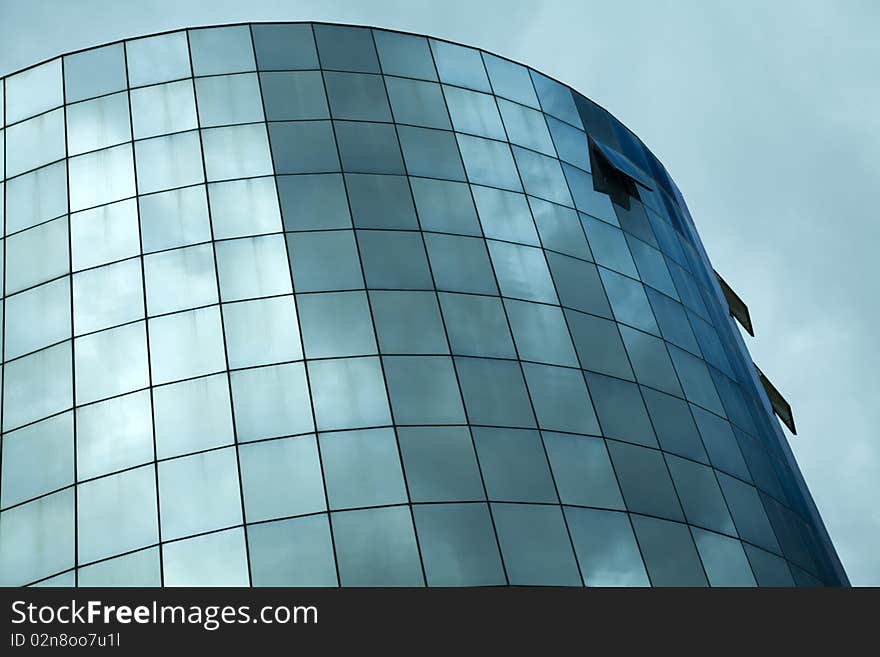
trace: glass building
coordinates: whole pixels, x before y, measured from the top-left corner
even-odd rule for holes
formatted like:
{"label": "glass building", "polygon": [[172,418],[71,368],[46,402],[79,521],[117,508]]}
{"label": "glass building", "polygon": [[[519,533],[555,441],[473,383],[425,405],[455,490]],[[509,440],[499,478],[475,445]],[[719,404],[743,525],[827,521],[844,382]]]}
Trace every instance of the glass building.
{"label": "glass building", "polygon": [[815,586],[848,583],[787,444],[678,189],[654,155],[622,124],[581,94],[531,69],[486,52],[435,39],[363,27],[294,23],[199,28],[128,40],[59,57],[3,78],[0,99],[2,262],[2,448],[0,452],[0,585],[490,586],[495,585]]}

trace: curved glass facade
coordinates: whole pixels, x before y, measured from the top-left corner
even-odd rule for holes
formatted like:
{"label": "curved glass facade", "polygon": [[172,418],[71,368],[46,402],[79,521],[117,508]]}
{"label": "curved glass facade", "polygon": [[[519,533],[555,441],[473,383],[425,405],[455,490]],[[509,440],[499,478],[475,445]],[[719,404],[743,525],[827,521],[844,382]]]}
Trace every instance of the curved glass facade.
{"label": "curved glass facade", "polygon": [[729,315],[680,194],[657,159],[619,122],[580,94],[526,67],[475,49],[410,34],[327,24],[255,24],[185,30],[120,42],[58,58],[3,78],[0,177],[3,273],[2,455],[0,459],[0,585],[458,586],[463,585],[833,585],[847,582]]}

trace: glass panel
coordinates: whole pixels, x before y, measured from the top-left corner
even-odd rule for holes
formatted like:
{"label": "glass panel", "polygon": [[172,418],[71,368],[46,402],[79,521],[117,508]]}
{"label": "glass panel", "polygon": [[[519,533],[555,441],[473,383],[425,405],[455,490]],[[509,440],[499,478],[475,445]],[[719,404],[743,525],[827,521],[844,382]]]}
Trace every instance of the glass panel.
{"label": "glass panel", "polygon": [[164,250],[211,240],[211,228],[208,216],[208,207],[204,186],[197,186],[152,195],[139,197],[140,220],[144,252]]}
{"label": "glass panel", "polygon": [[60,162],[10,180],[6,184],[6,234],[21,230],[66,213],[68,208],[67,193],[67,171],[66,162]]}
{"label": "glass panel", "polygon": [[2,445],[2,491],[0,503],[5,508],[71,484],[74,480],[73,415],[68,412],[4,435]]}
{"label": "glass panel", "polygon": [[420,550],[429,586],[479,586],[502,585],[506,582],[488,506],[484,504],[446,504],[442,505],[420,505],[413,508],[414,518],[419,537]]}
{"label": "glass panel", "polygon": [[642,388],[642,393],[652,421],[660,445],[663,450],[674,453],[705,464],[709,463],[702,441],[688,406],[684,401],[647,388]]}
{"label": "glass panel", "polygon": [[592,176],[563,162],[562,167],[576,207],[579,211],[600,219],[612,225],[619,225],[612,203],[609,196],[594,190]]}
{"label": "glass panel", "polygon": [[229,387],[229,381],[224,374],[153,388],[153,397],[157,457],[162,459],[230,444],[234,442]]}
{"label": "glass panel", "polygon": [[451,359],[447,357],[390,356],[382,358],[395,422],[399,424],[445,424],[462,423],[466,421],[456,378]]}
{"label": "glass panel", "polygon": [[76,157],[69,160],[70,200],[71,212],[108,203],[130,197],[135,195],[135,180],[131,146],[127,144]]}
{"label": "glass panel", "polygon": [[691,536],[686,525],[640,516],[633,516],[632,521],[653,586],[661,587],[674,586],[707,586],[707,581]]}
{"label": "glass panel", "polygon": [[635,278],[639,277],[633,261],[623,232],[605,223],[583,215],[581,219],[592,249],[596,263]]}
{"label": "glass panel", "polygon": [[774,552],[781,553],[779,545],[757,491],[754,487],[719,472],[717,476],[740,536],[744,539]]}
{"label": "glass panel", "polygon": [[282,230],[278,199],[274,178],[270,177],[210,184],[208,190],[211,203],[211,219],[215,239],[233,238],[264,233],[278,232]]}
{"label": "glass panel", "polygon": [[195,76],[250,71],[255,69],[254,55],[249,26],[244,25],[226,27],[190,30],[189,37],[193,71]]}
{"label": "glass panel", "polygon": [[482,294],[498,295],[498,291],[493,270],[488,255],[484,241],[476,238],[434,234],[425,234],[425,240],[437,289]]}
{"label": "glass panel", "polygon": [[638,382],[678,396],[683,394],[664,343],[660,339],[622,325],[619,328]]}
{"label": "glass panel", "polygon": [[741,543],[736,540],[694,528],[692,532],[711,586],[716,587],[752,587],[757,585]]}
{"label": "glass panel", "polygon": [[318,63],[311,24],[267,24],[251,26],[258,65],[261,70],[284,69],[309,69],[318,68]]}
{"label": "glass panel", "polygon": [[[137,208],[133,199],[71,215],[71,241],[74,270],[88,268],[137,255],[140,249],[138,234],[138,223]],[[58,222],[59,228],[66,222]]]}
{"label": "glass panel", "polygon": [[515,358],[515,351],[504,309],[499,299],[471,295],[449,294],[439,294],[440,300],[453,353],[463,355],[486,356],[502,358]]}
{"label": "glass panel", "polygon": [[3,427],[4,431],[23,425],[66,409],[72,407],[71,344],[67,342],[8,363],[4,366],[3,379],[4,390],[3,401]]}
{"label": "glass panel", "polygon": [[558,160],[537,154],[533,152],[514,146],[513,151],[526,193],[546,199],[557,203],[571,206],[573,203]]}
{"label": "glass panel", "polygon": [[77,488],[77,558],[81,564],[144,547],[158,542],[158,527],[155,471],[153,466],[146,466],[81,484]]}
{"label": "glass panel", "polygon": [[548,251],[547,258],[560,298],[561,305],[595,315],[610,318],[611,312],[596,265],[553,253]]}
{"label": "glass panel", "polygon": [[7,128],[6,133],[6,176],[11,177],[65,157],[65,134],[64,111],[60,109],[39,116]]}
{"label": "glass panel", "polygon": [[645,287],[638,282],[600,267],[599,272],[601,277],[616,320],[655,335],[659,335],[659,330],[645,292]]}
{"label": "glass panel", "polygon": [[367,296],[364,292],[343,292],[337,293],[300,295],[297,300],[306,356],[310,358],[320,358],[375,354],[377,349]]}
{"label": "glass panel", "polygon": [[191,73],[189,52],[186,33],[181,31],[168,34],[144,38],[126,42],[129,86],[133,87],[189,77]]}
{"label": "glass panel", "polygon": [[586,586],[650,586],[649,582],[631,526],[625,514],[591,509],[578,509],[566,507],[564,511]]}
{"label": "glass panel", "polygon": [[136,323],[78,338],[75,342],[75,376],[77,404],[83,404],[147,387],[150,383],[147,359],[147,348],[144,322]]}
{"label": "glass panel", "polygon": [[535,108],[539,107],[537,97],[527,68],[505,59],[483,52],[483,59],[495,94]]}
{"label": "glass panel", "polygon": [[249,582],[247,564],[247,555],[243,529],[237,528],[230,530],[197,537],[188,540],[165,544],[162,548],[165,586],[248,586]]}
{"label": "glass panel", "polygon": [[219,126],[260,121],[264,120],[259,81],[256,74],[216,76],[196,79],[195,86],[198,102],[198,116],[201,127]]}
{"label": "glass panel", "polygon": [[472,432],[489,499],[503,501],[556,503],[558,499],[540,435],[537,431],[473,427]]}
{"label": "glass panel", "polygon": [[724,420],[693,405],[692,411],[713,467],[718,468],[745,480],[750,481],[751,477],[730,424]]}
{"label": "glass panel", "polygon": [[427,40],[423,37],[380,30],[373,30],[374,37],[383,72],[387,75],[397,75],[406,77],[433,80],[437,79],[433,61]]}
{"label": "glass panel", "polygon": [[341,290],[363,288],[364,284],[353,231],[339,231],[335,232],[312,232],[287,235],[290,252],[291,267],[297,292],[307,292],[329,290]]}
{"label": "glass panel", "polygon": [[669,351],[686,396],[688,400],[700,405],[720,415],[724,416],[724,410],[711,377],[704,361],[686,352],[670,346]]}
{"label": "glass panel", "polygon": [[68,148],[68,155],[75,155],[115,145],[131,139],[131,129],[128,106],[128,98],[124,92],[69,106],[66,112]]}
{"label": "glass panel", "polygon": [[213,249],[210,244],[160,252],[144,258],[144,275],[146,283],[146,302],[149,315],[158,315],[216,303],[218,298]]}
{"label": "glass panel", "polygon": [[324,174],[308,175],[303,174],[294,176],[281,176],[277,178],[284,225],[284,229],[290,231],[350,228],[352,224],[342,176],[337,174]]}
{"label": "glass panel", "polygon": [[310,513],[326,510],[320,460],[315,439],[312,435],[243,445],[239,451],[242,483],[246,518],[251,522]]}
{"label": "glass panel", "polygon": [[469,181],[476,184],[486,185],[516,191],[522,191],[522,187],[516,167],[508,144],[466,135],[457,135],[459,146]]}
{"label": "glass panel", "polygon": [[441,81],[459,86],[475,89],[480,91],[491,92],[491,88],[478,50],[442,41],[431,39],[430,42]]}
{"label": "glass panel", "polygon": [[65,97],[67,104],[81,100],[121,90],[126,88],[126,73],[124,49],[123,44],[116,44],[98,48],[93,48],[64,58]]}
{"label": "glass panel", "polygon": [[479,215],[484,235],[488,238],[517,242],[536,246],[540,244],[533,219],[524,195],[478,186],[472,186],[474,199]]}
{"label": "glass panel", "polygon": [[519,356],[522,360],[542,362],[559,365],[577,366],[577,360],[561,308],[517,301],[505,300],[504,304],[507,310],[511,328]]}
{"label": "glass panel", "polygon": [[6,293],[11,294],[65,274],[69,272],[69,263],[67,239],[67,220],[63,218],[6,238]]}
{"label": "glass panel", "polygon": [[334,126],[343,170],[351,172],[393,174],[404,174],[405,172],[397,137],[394,126],[386,124],[359,122],[345,122],[335,121]]}
{"label": "glass panel", "polygon": [[314,430],[304,366],[301,362],[234,372],[230,374],[237,432],[239,442],[310,432]]}
{"label": "glass panel", "polygon": [[209,181],[225,179],[273,175],[272,159],[265,127],[260,124],[211,129],[202,131],[206,172]]}
{"label": "glass panel", "polygon": [[662,255],[658,250],[652,248],[640,240],[627,236],[627,240],[632,256],[636,263],[642,279],[645,283],[672,297],[679,297]]}
{"label": "glass panel", "polygon": [[271,235],[220,242],[215,244],[221,299],[227,301],[282,294],[288,294],[292,292],[288,260],[283,235]]}
{"label": "glass panel", "polygon": [[509,141],[552,157],[556,157],[555,149],[542,113],[502,99],[497,102],[505,125]]}
{"label": "glass panel", "polygon": [[696,355],[701,353],[685,310],[682,305],[650,288],[645,288],[659,327],[664,339]]}
{"label": "glass panel", "polygon": [[567,162],[586,171],[591,171],[588,139],[585,133],[552,117],[547,117],[547,123],[560,160]]}
{"label": "glass panel", "polygon": [[160,516],[163,541],[242,523],[236,451],[233,447],[161,462],[157,465],[160,499]]}
{"label": "glass panel", "polygon": [[465,179],[457,144],[451,132],[404,126],[399,126],[398,131],[400,142],[408,173],[412,175],[463,181]]}
{"label": "glass panel", "polygon": [[582,374],[579,370],[524,363],[523,369],[537,417],[539,428],[581,433],[600,434],[600,429],[588,395]]}
{"label": "glass panel", "polygon": [[789,568],[785,560],[781,558],[747,544],[742,544],[747,555],[758,586],[765,587],[790,587],[795,585]]}
{"label": "glass panel", "polygon": [[346,174],[345,181],[354,222],[357,227],[414,229],[418,226],[407,178],[399,176],[361,174]]}
{"label": "glass panel", "polygon": [[506,141],[507,137],[495,100],[491,95],[478,93],[444,85],[443,89],[454,129],[458,132],[472,134],[497,140]]}
{"label": "glass panel", "polygon": [[540,585],[581,586],[581,581],[562,513],[561,508],[557,506],[510,504],[492,504],[491,507],[510,584],[515,585]]}
{"label": "glass panel", "polygon": [[262,92],[267,119],[271,121],[316,119],[330,118],[324,87],[323,79],[319,71],[304,71],[302,72],[284,72],[264,73],[260,75]]}
{"label": "glass panel", "polygon": [[391,423],[385,387],[378,358],[354,358],[348,359],[309,362],[308,368],[317,423],[320,430],[326,430],[387,425]]}
{"label": "glass panel", "polygon": [[6,95],[6,124],[9,125],[28,117],[41,113],[59,106],[63,103],[62,72],[61,58],[57,58],[51,61],[10,76],[5,79]]}
{"label": "glass panel", "polygon": [[575,105],[571,90],[563,85],[535,71],[529,70],[535,86],[543,111],[567,122],[579,128],[583,127]]}
{"label": "glass panel", "polygon": [[249,301],[223,305],[222,312],[226,338],[229,367],[234,368],[255,366],[302,359],[302,353],[299,334],[297,328],[297,316],[292,297],[287,296]]}
{"label": "glass panel", "polygon": [[481,232],[468,184],[416,178],[409,178],[422,229],[481,236]]}
{"label": "glass panel", "polygon": [[337,509],[405,503],[408,499],[402,473],[394,429],[387,428],[319,434],[319,442],[330,509]]}
{"label": "glass panel", "polygon": [[189,80],[153,86],[132,90],[130,94],[132,118],[135,138],[139,139],[193,129],[197,127],[196,107],[193,92],[193,85]]}
{"label": "glass panel", "polygon": [[7,298],[5,308],[4,347],[6,360],[17,357],[58,342],[70,338],[70,279],[65,277]]}
{"label": "glass panel", "polygon": [[733,523],[712,469],[667,454],[666,460],[686,516],[689,523],[727,534],[736,535]]}
{"label": "glass panel", "polygon": [[333,513],[331,517],[341,586],[423,586],[424,582],[409,508],[405,506]]}
{"label": "glass panel", "polygon": [[614,441],[609,441],[608,446],[627,508],[631,511],[683,521],[684,516],[661,452]]}
{"label": "glass panel", "polygon": [[532,211],[544,249],[552,250],[586,260],[594,260],[586,239],[577,214],[574,210],[529,196],[528,201]]}
{"label": "glass panel", "polygon": [[161,578],[158,548],[151,548],[130,554],[104,561],[79,569],[77,586],[82,587],[127,587],[132,586],[155,587],[161,586]]}
{"label": "glass panel", "polygon": [[547,432],[543,432],[544,441],[560,498],[563,504],[569,504],[617,509],[625,509],[605,443],[602,439]]}
{"label": "glass panel", "polygon": [[327,69],[373,73],[380,73],[379,65],[371,30],[365,28],[331,25],[314,25],[314,31],[322,68]]}
{"label": "glass panel", "polygon": [[383,80],[381,76],[349,73],[324,72],[325,85],[332,116],[338,119],[345,119],[369,121],[391,121],[391,114]]}
{"label": "glass panel", "polygon": [[312,122],[275,123],[268,124],[276,174],[284,174],[330,172],[339,171],[340,167],[334,135],[329,121],[314,121]]}
{"label": "glass panel", "polygon": [[[75,514],[73,489],[68,489],[0,513],[0,586],[20,586],[74,566],[75,551],[74,540]],[[53,540],[45,540],[48,535]]]}
{"label": "glass panel", "polygon": [[410,497],[413,502],[467,501],[485,499],[481,475],[477,463],[470,433],[467,427],[399,427],[397,431]]}
{"label": "glass panel", "polygon": [[143,194],[204,182],[204,175],[199,136],[197,132],[187,132],[167,137],[159,137],[135,143],[138,193]]}
{"label": "glass panel", "polygon": [[489,240],[487,244],[503,296],[556,304],[558,301],[552,279],[543,253],[541,249]]}
{"label": "glass panel", "polygon": [[89,270],[74,275],[73,282],[74,329],[77,335],[106,328],[144,318],[144,303],[141,266],[139,260],[131,259],[107,266]]}
{"label": "glass panel", "polygon": [[615,438],[652,447],[657,447],[656,439],[638,387],[634,384],[614,378],[588,373],[586,377],[591,396],[596,408],[603,433],[606,437]]}
{"label": "glass panel", "polygon": [[492,426],[511,426],[534,427],[535,421],[522,376],[519,364],[513,362],[490,359],[464,358],[456,358],[456,367],[469,420],[472,424],[484,424]]}
{"label": "glass panel", "polygon": [[566,310],[565,314],[582,368],[621,378],[633,379],[632,371],[616,324],[602,319],[581,313]]}
{"label": "glass panel", "polygon": [[434,289],[421,236],[417,233],[390,231],[362,231],[357,234],[367,287],[382,289]]}
{"label": "glass panel", "polygon": [[77,435],[77,478],[82,480],[153,461],[153,425],[149,391],[143,391],[76,409]]}
{"label": "glass panel", "polygon": [[251,562],[251,575],[254,586],[310,586],[337,587],[336,567],[328,518],[325,514],[306,517],[248,526],[247,531],[248,548]]}
{"label": "glass panel", "polygon": [[379,345],[382,353],[421,354],[449,353],[436,296],[430,292],[370,291],[370,299]]}
{"label": "glass panel", "polygon": [[438,84],[420,81],[390,77],[386,77],[385,82],[395,121],[404,124],[410,124],[433,128],[450,130],[451,126],[441,88]]}
{"label": "glass panel", "polygon": [[154,385],[220,371],[226,368],[223,346],[222,330],[219,310],[216,306],[157,318],[149,320],[150,344],[150,356]]}

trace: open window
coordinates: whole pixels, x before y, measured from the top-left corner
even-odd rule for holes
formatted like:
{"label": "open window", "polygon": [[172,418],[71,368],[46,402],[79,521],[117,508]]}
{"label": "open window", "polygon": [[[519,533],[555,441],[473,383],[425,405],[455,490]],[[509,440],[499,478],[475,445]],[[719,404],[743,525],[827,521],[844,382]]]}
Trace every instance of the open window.
{"label": "open window", "polygon": [[796,436],[797,433],[791,406],[773,384],[767,378],[757,365],[754,365],[760,380],[768,396],[772,408],[774,412],[790,431]]}
{"label": "open window", "polygon": [[721,288],[723,294],[728,304],[730,315],[734,317],[753,338],[755,335],[748,307],[745,303],[715,270],[715,275]]}

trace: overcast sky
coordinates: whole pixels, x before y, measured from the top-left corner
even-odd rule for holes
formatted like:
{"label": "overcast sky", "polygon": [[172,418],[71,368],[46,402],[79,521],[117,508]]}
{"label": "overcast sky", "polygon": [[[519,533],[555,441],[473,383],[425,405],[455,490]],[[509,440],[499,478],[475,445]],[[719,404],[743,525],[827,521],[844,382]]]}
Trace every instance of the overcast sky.
{"label": "overcast sky", "polygon": [[880,56],[880,3],[869,0],[715,0],[547,0],[136,0],[0,0],[0,75],[58,54],[122,38],[187,26],[241,21],[325,20],[386,27],[438,36],[484,48],[530,65],[565,82],[608,109],[640,136],[666,166],[684,195],[713,264],[749,305],[758,337],[745,339],[755,361],[791,402],[800,434],[790,442],[853,584],[880,585],[880,426],[878,326],[880,322],[880,211],[880,87],[876,73]]}

